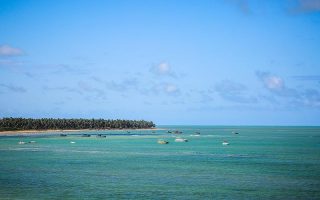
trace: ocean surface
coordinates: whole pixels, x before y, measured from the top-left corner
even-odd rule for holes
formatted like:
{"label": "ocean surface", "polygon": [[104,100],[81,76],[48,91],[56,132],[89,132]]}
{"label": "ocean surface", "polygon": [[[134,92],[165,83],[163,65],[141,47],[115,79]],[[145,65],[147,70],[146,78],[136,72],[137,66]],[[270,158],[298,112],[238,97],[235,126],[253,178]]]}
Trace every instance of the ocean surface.
{"label": "ocean surface", "polygon": [[[97,131],[70,133],[65,137],[55,134],[24,137],[20,136],[0,137],[0,199],[149,199],[320,199],[320,127],[311,127],[213,126],[161,126],[166,129],[153,132],[149,130],[121,131]],[[175,137],[187,138],[188,142],[175,142]],[[166,132],[170,130],[179,130],[184,133],[177,135]],[[166,139],[170,144],[158,144],[157,139]],[[81,134],[91,134],[91,137],[82,137]],[[96,134],[106,134],[106,137],[97,137]],[[226,140],[230,145],[221,145]],[[28,143],[18,144],[20,140]],[[195,136],[195,132],[200,132],[199,136]]]}

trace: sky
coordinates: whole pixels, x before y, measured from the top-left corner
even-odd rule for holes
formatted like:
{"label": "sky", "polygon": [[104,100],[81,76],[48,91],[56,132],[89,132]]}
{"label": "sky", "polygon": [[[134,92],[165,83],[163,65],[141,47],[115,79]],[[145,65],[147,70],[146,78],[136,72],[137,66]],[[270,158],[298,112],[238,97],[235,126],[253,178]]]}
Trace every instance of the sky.
{"label": "sky", "polygon": [[320,125],[320,0],[272,0],[268,1],[252,0],[161,0],[156,1],[146,0],[91,0],[42,0],[0,0],[0,117],[25,117],[133,119],[151,120],[159,125]]}

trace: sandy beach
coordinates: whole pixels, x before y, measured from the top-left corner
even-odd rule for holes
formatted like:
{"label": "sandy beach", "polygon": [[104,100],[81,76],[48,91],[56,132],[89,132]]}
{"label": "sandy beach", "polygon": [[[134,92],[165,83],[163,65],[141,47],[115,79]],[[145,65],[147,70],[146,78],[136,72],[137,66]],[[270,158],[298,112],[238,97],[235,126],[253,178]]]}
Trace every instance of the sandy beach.
{"label": "sandy beach", "polygon": [[144,129],[77,129],[59,130],[54,130],[56,129],[50,130],[28,130],[10,131],[2,131],[0,132],[0,136],[23,136],[36,135],[53,134],[70,133],[74,132],[78,132],[99,131],[130,131],[134,130],[149,131],[166,130],[165,129],[159,128],[148,128]]}

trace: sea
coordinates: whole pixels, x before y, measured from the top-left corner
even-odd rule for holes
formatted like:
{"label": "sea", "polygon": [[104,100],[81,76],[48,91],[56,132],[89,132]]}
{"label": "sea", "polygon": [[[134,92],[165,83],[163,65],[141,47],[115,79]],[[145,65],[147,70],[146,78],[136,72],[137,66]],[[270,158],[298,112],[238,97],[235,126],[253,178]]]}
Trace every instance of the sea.
{"label": "sea", "polygon": [[[68,136],[62,136],[58,133],[49,133],[26,136],[0,136],[0,199],[30,199],[34,200],[57,199],[168,199],[288,199],[320,199],[320,127],[251,126],[160,126],[158,130],[136,130],[64,132]],[[189,142],[175,142],[175,138],[184,138]],[[169,144],[157,144],[159,139],[166,140]],[[173,134],[177,129],[182,134]]]}

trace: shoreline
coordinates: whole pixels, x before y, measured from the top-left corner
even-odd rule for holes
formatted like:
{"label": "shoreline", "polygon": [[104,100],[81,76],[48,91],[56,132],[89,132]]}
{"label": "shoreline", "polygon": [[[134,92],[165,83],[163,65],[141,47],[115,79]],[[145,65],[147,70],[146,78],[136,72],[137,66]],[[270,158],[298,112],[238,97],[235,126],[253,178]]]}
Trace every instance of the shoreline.
{"label": "shoreline", "polygon": [[162,128],[154,128],[136,129],[132,129],[128,128],[130,129],[70,129],[64,130],[60,129],[36,130],[25,130],[7,131],[0,131],[0,136],[20,136],[37,135],[54,134],[68,133],[81,132],[85,132],[104,131],[151,131],[166,130]]}

